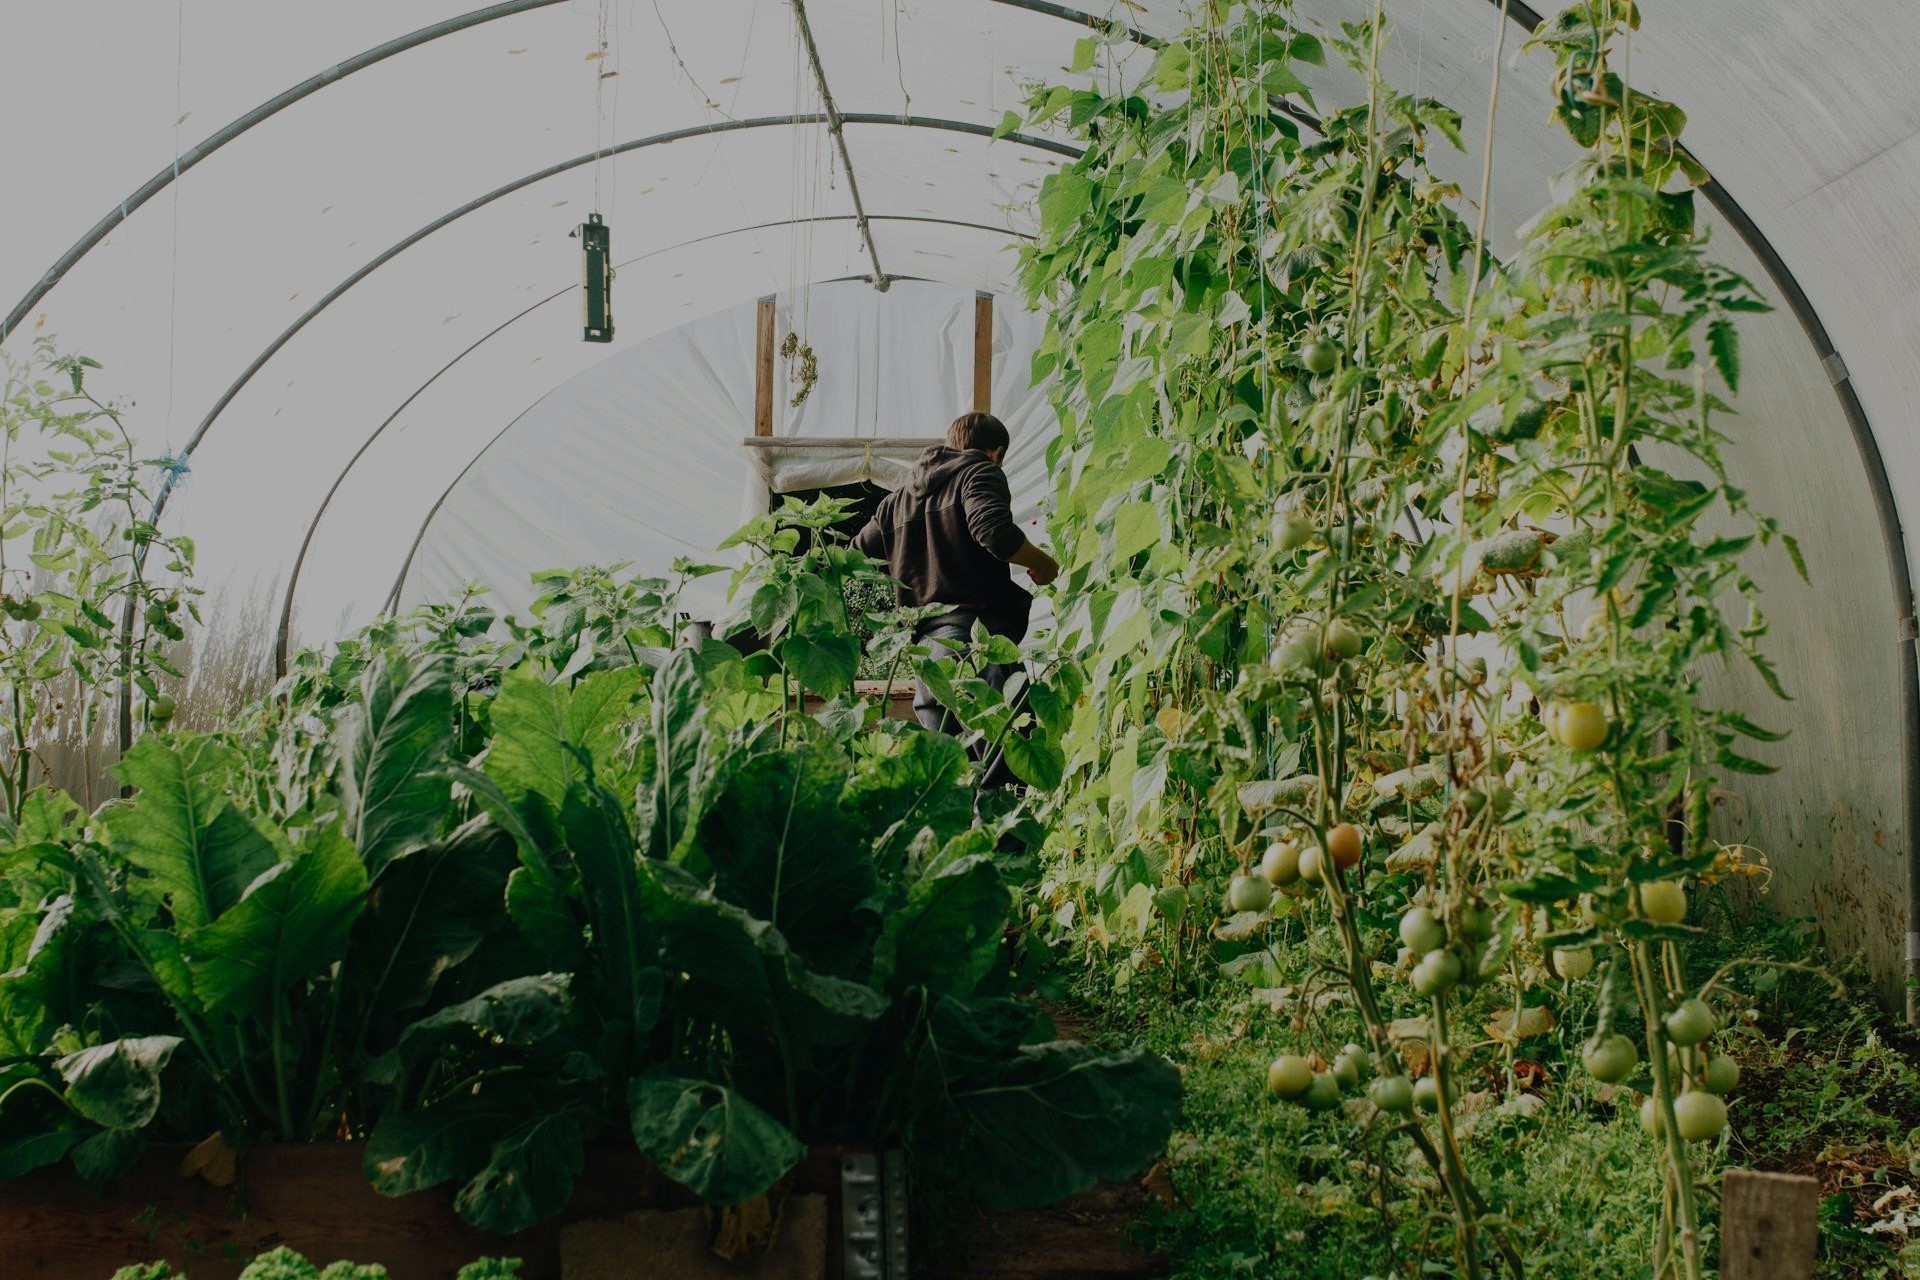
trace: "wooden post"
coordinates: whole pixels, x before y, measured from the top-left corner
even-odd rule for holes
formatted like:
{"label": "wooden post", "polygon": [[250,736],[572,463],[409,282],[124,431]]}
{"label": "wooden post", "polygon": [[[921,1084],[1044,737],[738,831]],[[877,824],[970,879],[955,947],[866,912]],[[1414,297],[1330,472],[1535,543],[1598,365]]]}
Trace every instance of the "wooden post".
{"label": "wooden post", "polygon": [[755,437],[770,437],[774,434],[773,426],[774,365],[776,340],[775,296],[767,296],[759,299],[757,316],[754,433]]}
{"label": "wooden post", "polygon": [[973,410],[981,412],[991,412],[991,383],[993,348],[993,316],[994,298],[992,294],[983,292],[976,295],[973,374]]}
{"label": "wooden post", "polygon": [[1817,1237],[1819,1183],[1810,1177],[1730,1169],[1725,1173],[1722,1196],[1721,1273],[1723,1280],[1809,1280],[1813,1275]]}

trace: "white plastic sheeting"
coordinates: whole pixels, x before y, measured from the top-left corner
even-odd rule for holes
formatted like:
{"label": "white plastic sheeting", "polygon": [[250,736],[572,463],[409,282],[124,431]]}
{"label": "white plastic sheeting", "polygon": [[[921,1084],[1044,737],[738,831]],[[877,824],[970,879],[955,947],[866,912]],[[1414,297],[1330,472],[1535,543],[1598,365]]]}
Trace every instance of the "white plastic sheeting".
{"label": "white plastic sheeting", "polygon": [[[523,611],[532,594],[527,579],[537,569],[622,562],[665,577],[675,557],[718,563],[713,548],[769,501],[766,477],[747,455],[753,422],[756,303],[747,303],[656,338],[602,362],[552,392],[492,444],[452,490],[426,530],[400,596],[403,604],[446,598],[474,579],[489,584],[497,608]],[[782,476],[790,488],[854,482],[864,476],[897,481],[897,470],[873,465],[861,440],[880,442],[881,454],[901,455],[884,442],[910,436],[940,439],[952,418],[971,407],[974,294],[949,287],[899,282],[884,295],[858,284],[820,286],[776,299],[776,333],[798,332],[815,349],[820,378],[799,408],[789,404],[796,389],[784,360],[775,366],[775,441],[835,441],[831,449],[808,449],[812,470]],[[1044,394],[1025,377],[1041,328],[1023,308],[996,307],[992,405],[1014,436],[1007,463],[1018,520],[1036,540],[1044,540],[1045,451],[1057,428]],[[724,574],[698,582],[687,598],[693,611],[716,615],[723,604]],[[316,612],[356,611],[354,603],[329,603]],[[301,615],[316,613],[302,588]]]}
{"label": "white plastic sheeting", "polygon": [[[105,362],[97,386],[130,402],[129,424],[154,452],[205,433],[169,519],[201,540],[205,580],[271,612],[323,497],[334,494],[300,575],[300,635],[318,639],[379,609],[434,502],[407,597],[477,575],[511,592],[520,569],[613,552],[640,561],[678,536],[690,552],[736,520],[748,467],[733,443],[746,431],[735,306],[772,291],[790,308],[807,283],[872,272],[830,138],[812,119],[821,103],[781,0],[564,0],[438,38],[326,85],[214,154],[121,225],[42,300],[6,348],[17,355],[38,330]],[[1733,464],[1757,501],[1802,538],[1815,583],[1800,588],[1775,563],[1761,566],[1776,624],[1771,642],[1798,700],[1771,717],[1797,736],[1779,751],[1780,778],[1745,788],[1728,821],[1775,857],[1784,908],[1817,911],[1841,943],[1863,945],[1886,983],[1899,973],[1911,790],[1901,780],[1911,601],[1891,575],[1881,527],[1920,553],[1920,436],[1908,427],[1920,398],[1920,259],[1907,249],[1919,214],[1920,81],[1910,73],[1920,8],[1907,0],[1791,5],[1740,0],[1643,0],[1628,75],[1688,109],[1690,143],[1803,289],[1839,353],[1827,361],[1785,309],[1751,324]],[[0,6],[0,90],[10,191],[0,245],[0,306],[22,296],[72,242],[175,156],[271,96],[375,45],[473,10],[477,0],[76,0]],[[1060,159],[1040,147],[882,121],[908,115],[988,130],[1034,80],[1124,84],[1151,55],[1122,40],[1079,77],[1066,72],[1085,27],[1068,7],[998,0],[807,0],[834,99],[858,119],[845,136],[884,272],[972,289],[1004,290],[1032,184]],[[1501,6],[1488,0],[1389,0],[1391,78],[1463,110],[1470,155],[1439,160],[1472,191]],[[1549,120],[1548,66],[1509,28],[1492,217],[1502,251],[1567,155]],[[671,457],[580,454],[559,440],[629,450],[637,396],[666,397],[648,340],[704,316],[698,339],[709,385],[676,364],[684,420]],[[287,342],[209,423],[209,409],[305,310],[395,245],[478,198],[594,151],[716,127],[729,131],[642,146],[526,185],[449,224],[370,273]],[[578,342],[578,247],[565,234],[597,200],[621,263],[612,351]],[[876,391],[846,401],[823,381],[819,402],[782,429],[817,435],[933,431],[958,399],[908,429],[881,422]],[[1179,0],[1082,0],[1088,7],[1157,36],[1184,24]],[[674,480],[651,515],[608,487],[635,466]],[[1297,0],[1307,25],[1365,18],[1366,0]],[[1831,383],[1855,390],[1873,431],[1862,454]],[[1717,251],[1759,279],[1766,264],[1721,224]],[[1876,509],[1870,454],[1881,456],[1897,511]],[[1018,363],[996,373],[996,408],[1023,383]],[[870,378],[894,373],[871,356],[841,360]],[[932,388],[951,372],[937,364],[905,381]]]}

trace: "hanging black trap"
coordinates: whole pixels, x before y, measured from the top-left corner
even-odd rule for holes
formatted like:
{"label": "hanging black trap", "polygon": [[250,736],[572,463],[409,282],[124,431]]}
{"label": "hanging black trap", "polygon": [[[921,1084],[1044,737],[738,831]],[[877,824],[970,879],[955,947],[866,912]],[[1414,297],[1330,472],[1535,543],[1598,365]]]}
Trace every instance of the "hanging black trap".
{"label": "hanging black trap", "polygon": [[610,255],[610,230],[598,213],[592,213],[575,233],[582,241],[584,256],[584,340],[591,342],[612,342],[614,333],[611,305],[611,288],[613,273]]}

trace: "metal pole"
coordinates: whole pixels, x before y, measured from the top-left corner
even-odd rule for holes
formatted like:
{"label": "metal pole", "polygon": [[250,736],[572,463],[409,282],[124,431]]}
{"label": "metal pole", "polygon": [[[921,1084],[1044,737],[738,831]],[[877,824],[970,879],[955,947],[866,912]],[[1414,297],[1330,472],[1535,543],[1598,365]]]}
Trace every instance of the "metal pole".
{"label": "metal pole", "polygon": [[253,127],[321,89],[371,65],[441,37],[510,15],[556,5],[563,0],[505,0],[419,29],[349,58],[286,90],[240,116],[181,155],[116,205],[52,265],[0,323],[0,342],[4,342],[38,302],[59,283],[66,273],[134,212],[193,167]]}
{"label": "metal pole", "polygon": [[848,191],[855,213],[859,232],[873,266],[875,290],[885,292],[889,286],[889,280],[881,265],[844,136],[843,120],[835,104],[811,30],[803,0],[790,0],[818,88],[829,131],[836,145],[846,174]]}

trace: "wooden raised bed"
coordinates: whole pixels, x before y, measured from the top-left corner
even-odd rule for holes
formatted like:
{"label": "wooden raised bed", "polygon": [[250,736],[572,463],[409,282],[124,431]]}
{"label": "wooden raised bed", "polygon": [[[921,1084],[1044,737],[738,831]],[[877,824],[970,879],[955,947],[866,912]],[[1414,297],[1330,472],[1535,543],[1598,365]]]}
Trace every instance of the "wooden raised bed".
{"label": "wooden raised bed", "polygon": [[481,1256],[521,1257],[524,1280],[559,1280],[564,1239],[572,1274],[606,1275],[596,1256],[617,1247],[633,1261],[632,1275],[664,1279],[713,1275],[841,1280],[841,1151],[816,1151],[791,1174],[781,1236],[760,1267],[728,1265],[707,1249],[706,1212],[686,1190],[665,1179],[630,1148],[590,1148],[570,1206],[558,1218],[526,1232],[504,1236],[480,1232],[459,1220],[452,1208],[452,1187],[392,1199],[372,1190],[362,1171],[359,1143],[262,1147],[246,1153],[240,1180],[226,1189],[178,1172],[187,1147],[150,1148],[124,1178],[90,1187],[64,1166],[0,1184],[0,1276],[7,1280],[107,1280],[118,1267],[163,1258],[196,1280],[231,1280],[252,1255],[285,1244],[321,1265],[340,1259],[385,1265],[395,1280],[449,1280],[459,1267]]}
{"label": "wooden raised bed", "polygon": [[[844,1149],[816,1150],[792,1173],[777,1240],[758,1264],[731,1264],[712,1255],[708,1210],[626,1146],[590,1147],[570,1205],[558,1218],[521,1234],[503,1236],[476,1231],[453,1213],[451,1186],[396,1199],[377,1194],[363,1176],[359,1143],[263,1147],[247,1153],[240,1180],[226,1189],[178,1172],[186,1146],[154,1146],[124,1178],[99,1186],[81,1182],[66,1165],[0,1184],[0,1280],[107,1280],[122,1266],[163,1258],[195,1280],[234,1280],[246,1259],[284,1243],[320,1265],[341,1259],[384,1265],[395,1280],[450,1280],[459,1267],[482,1256],[519,1257],[524,1280],[561,1280],[591,1280],[849,1280],[842,1253]],[[913,1274],[981,1280],[1135,1280],[1165,1274],[1167,1260],[1142,1250],[1130,1237],[1147,1199],[1139,1185],[1101,1187],[1046,1209],[990,1214],[954,1205],[947,1221],[930,1225],[933,1251],[914,1264]]]}

